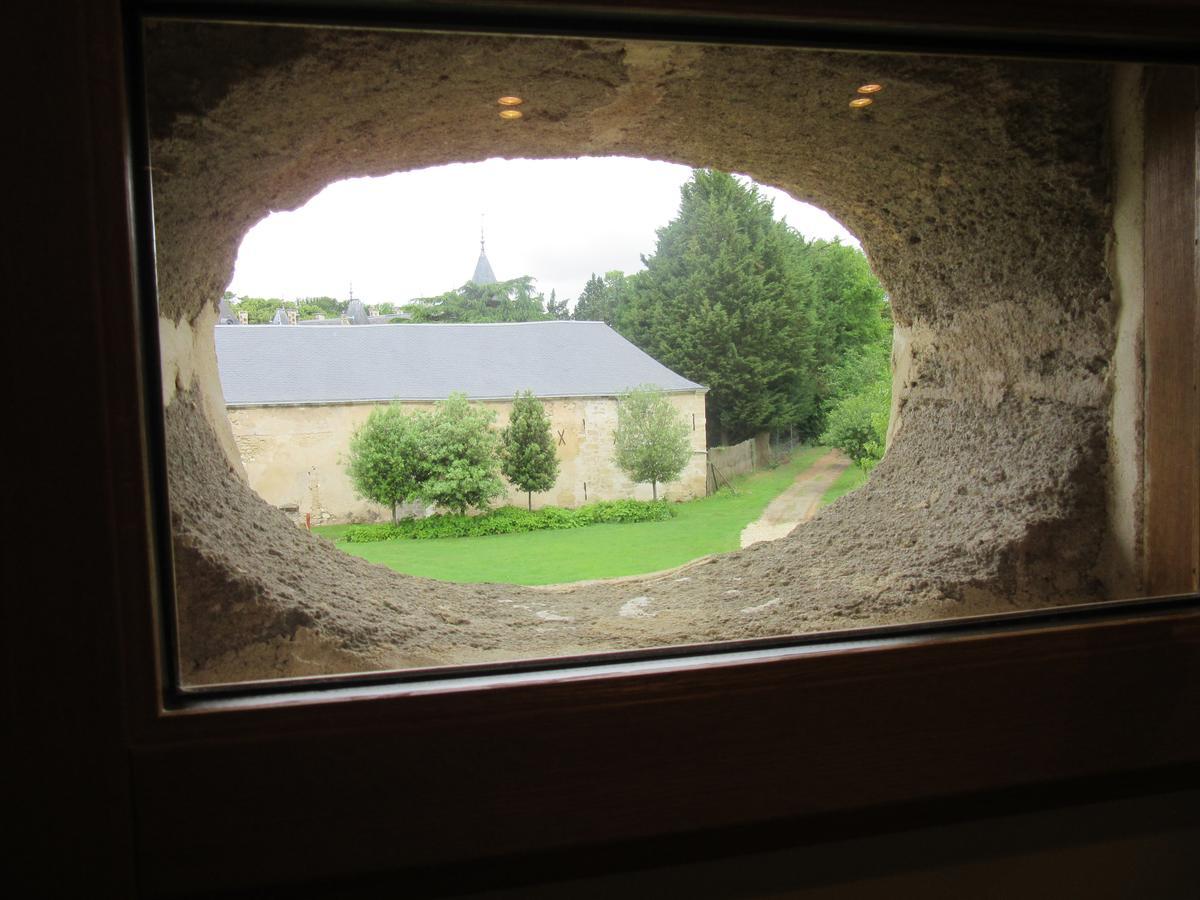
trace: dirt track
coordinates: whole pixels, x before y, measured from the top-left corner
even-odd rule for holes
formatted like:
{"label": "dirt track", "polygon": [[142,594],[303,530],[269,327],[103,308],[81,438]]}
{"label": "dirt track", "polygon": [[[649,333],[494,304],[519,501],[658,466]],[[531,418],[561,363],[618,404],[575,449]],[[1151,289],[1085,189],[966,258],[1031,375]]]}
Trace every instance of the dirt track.
{"label": "dirt track", "polygon": [[799,473],[793,484],[771,502],[762,515],[743,530],[740,537],[740,547],[745,548],[759,542],[775,540],[786,536],[799,524],[811,518],[819,508],[820,499],[844,470],[850,465],[850,461],[839,451],[834,450],[821,457],[813,465]]}

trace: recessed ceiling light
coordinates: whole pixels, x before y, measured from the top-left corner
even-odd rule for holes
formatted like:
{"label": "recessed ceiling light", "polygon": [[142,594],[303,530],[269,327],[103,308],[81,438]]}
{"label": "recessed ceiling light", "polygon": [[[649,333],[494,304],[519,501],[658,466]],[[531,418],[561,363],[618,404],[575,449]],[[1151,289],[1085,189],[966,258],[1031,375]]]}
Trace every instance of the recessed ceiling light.
{"label": "recessed ceiling light", "polygon": [[505,107],[517,106],[523,103],[523,98],[516,96],[508,95],[499,97],[497,103]]}
{"label": "recessed ceiling light", "polygon": [[504,109],[499,112],[499,116],[503,119],[510,120],[515,120],[523,117],[523,113],[516,109]]}
{"label": "recessed ceiling light", "polygon": [[849,106],[856,109],[865,107],[871,105],[874,101],[869,97],[862,97],[851,100]]}
{"label": "recessed ceiling light", "polygon": [[868,84],[865,84],[856,89],[859,94],[872,94],[880,91],[883,89],[883,85],[875,83]]}

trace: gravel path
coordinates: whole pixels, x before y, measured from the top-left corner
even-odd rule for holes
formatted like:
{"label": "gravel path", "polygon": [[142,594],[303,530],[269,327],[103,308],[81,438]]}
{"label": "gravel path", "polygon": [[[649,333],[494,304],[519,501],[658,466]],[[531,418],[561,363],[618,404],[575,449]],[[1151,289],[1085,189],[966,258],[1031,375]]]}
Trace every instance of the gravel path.
{"label": "gravel path", "polygon": [[821,498],[837,478],[852,463],[839,451],[833,450],[820,458],[811,466],[800,473],[793,484],[771,502],[762,515],[743,530],[740,537],[740,547],[745,548],[759,542],[776,540],[787,535],[800,523],[808,520],[816,513]]}

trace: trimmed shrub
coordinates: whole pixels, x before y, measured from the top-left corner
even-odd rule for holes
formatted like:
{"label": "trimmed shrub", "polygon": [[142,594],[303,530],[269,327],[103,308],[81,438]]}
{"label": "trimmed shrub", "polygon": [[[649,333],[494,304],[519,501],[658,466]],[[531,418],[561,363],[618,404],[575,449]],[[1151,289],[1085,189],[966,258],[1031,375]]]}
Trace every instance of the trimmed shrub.
{"label": "trimmed shrub", "polygon": [[502,507],[477,516],[449,514],[402,520],[395,523],[350,526],[342,535],[342,540],[351,543],[363,543],[392,540],[417,540],[504,534],[581,527],[598,524],[666,521],[676,514],[667,501],[615,500],[595,502],[573,510],[556,507],[547,507],[532,511],[510,506]]}

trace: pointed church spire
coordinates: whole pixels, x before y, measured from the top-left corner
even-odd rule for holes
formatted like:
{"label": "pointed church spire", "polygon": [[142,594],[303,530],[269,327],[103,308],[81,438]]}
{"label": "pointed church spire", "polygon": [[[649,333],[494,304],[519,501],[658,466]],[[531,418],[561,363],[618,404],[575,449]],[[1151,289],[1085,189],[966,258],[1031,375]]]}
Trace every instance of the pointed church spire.
{"label": "pointed church spire", "polygon": [[482,214],[481,217],[480,244],[480,255],[471,280],[475,285],[486,285],[496,283],[497,281],[489,261],[486,256],[485,249],[485,240]]}

